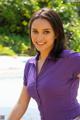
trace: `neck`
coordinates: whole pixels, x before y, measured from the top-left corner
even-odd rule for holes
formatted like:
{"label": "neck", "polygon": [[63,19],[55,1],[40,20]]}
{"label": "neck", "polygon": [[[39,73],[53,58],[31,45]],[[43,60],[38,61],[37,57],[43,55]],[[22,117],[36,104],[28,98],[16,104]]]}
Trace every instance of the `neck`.
{"label": "neck", "polygon": [[42,52],[44,53],[40,53],[39,60],[44,60],[48,57],[49,53],[47,52],[48,53],[44,52],[46,53]]}

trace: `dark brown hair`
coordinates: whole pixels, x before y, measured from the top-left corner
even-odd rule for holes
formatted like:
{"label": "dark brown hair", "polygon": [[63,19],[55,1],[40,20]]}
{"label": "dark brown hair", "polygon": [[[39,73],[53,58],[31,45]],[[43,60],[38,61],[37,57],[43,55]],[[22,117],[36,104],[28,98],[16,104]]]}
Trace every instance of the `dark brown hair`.
{"label": "dark brown hair", "polygon": [[32,19],[31,17],[29,24],[30,36],[31,38],[31,29],[33,21],[39,18],[45,19],[49,22],[52,27],[54,31],[56,36],[57,36],[54,43],[53,48],[50,53],[50,55],[51,57],[56,59],[59,58],[62,52],[65,48],[65,38],[63,26],[61,19],[58,13],[51,9],[47,8],[43,8],[33,14]]}

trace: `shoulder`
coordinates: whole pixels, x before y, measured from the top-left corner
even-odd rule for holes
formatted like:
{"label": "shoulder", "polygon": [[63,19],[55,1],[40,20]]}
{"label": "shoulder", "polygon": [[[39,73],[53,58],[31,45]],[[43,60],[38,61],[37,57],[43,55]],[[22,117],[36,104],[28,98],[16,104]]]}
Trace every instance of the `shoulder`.
{"label": "shoulder", "polygon": [[80,63],[80,52],[76,52],[74,51],[70,54],[69,58],[70,56],[71,60],[75,60],[73,61],[78,62]]}
{"label": "shoulder", "polygon": [[63,53],[62,53],[64,58],[69,58],[77,60],[79,59],[80,61],[80,52],[78,52],[71,50],[64,50]]}
{"label": "shoulder", "polygon": [[71,66],[75,66],[76,68],[76,66],[79,67],[80,67],[80,53],[78,52],[76,52],[72,50],[64,50],[62,54],[62,58],[64,59],[62,59],[64,63],[69,64]]}
{"label": "shoulder", "polygon": [[29,66],[31,64],[36,64],[36,54],[35,56],[29,57],[25,64],[25,67]]}

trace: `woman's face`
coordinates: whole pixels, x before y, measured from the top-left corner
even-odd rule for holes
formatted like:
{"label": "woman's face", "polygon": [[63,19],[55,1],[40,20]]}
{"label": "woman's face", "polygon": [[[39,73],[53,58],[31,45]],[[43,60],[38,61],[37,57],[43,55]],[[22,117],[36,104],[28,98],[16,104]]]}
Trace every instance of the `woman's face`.
{"label": "woman's face", "polygon": [[54,42],[56,37],[52,27],[51,26],[49,22],[45,19],[37,18],[39,19],[34,20],[31,27],[31,36],[32,42],[36,48],[40,53],[43,52],[48,52],[49,53],[53,47],[54,46]]}

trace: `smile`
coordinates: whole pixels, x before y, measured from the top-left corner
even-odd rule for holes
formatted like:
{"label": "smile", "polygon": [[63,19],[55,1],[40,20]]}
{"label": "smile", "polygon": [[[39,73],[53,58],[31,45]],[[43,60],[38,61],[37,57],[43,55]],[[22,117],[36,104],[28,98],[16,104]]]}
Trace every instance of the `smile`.
{"label": "smile", "polygon": [[42,45],[46,44],[46,42],[44,43],[40,42],[36,42],[37,45]]}

